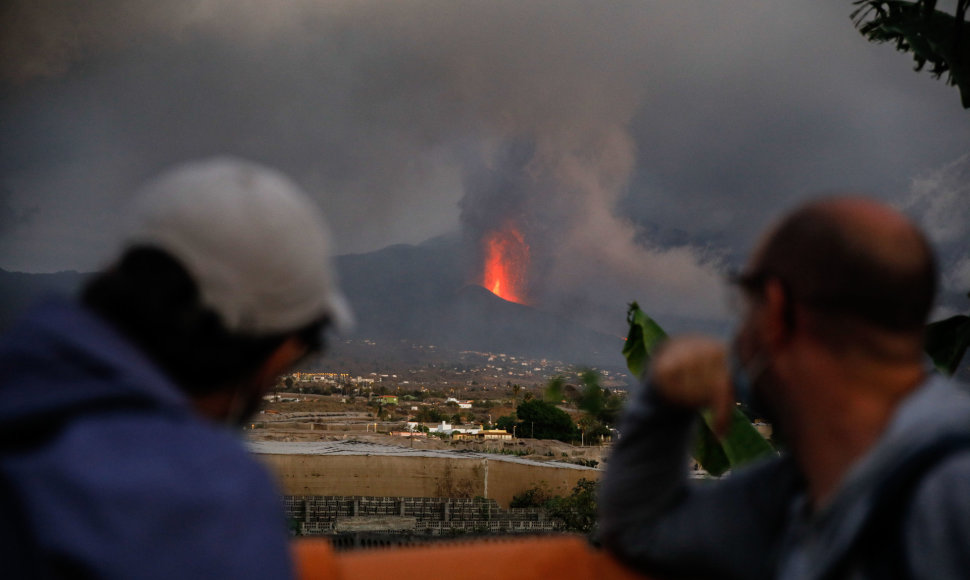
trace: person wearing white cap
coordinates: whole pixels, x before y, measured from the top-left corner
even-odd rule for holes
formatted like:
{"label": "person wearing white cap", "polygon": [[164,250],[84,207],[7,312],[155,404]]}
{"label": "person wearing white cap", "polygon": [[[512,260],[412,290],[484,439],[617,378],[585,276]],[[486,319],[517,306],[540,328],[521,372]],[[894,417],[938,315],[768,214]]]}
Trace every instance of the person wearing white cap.
{"label": "person wearing white cap", "polygon": [[87,283],[78,302],[48,302],[31,311],[0,340],[0,550],[11,577],[184,578],[292,578],[288,536],[278,493],[268,476],[226,426],[244,422],[279,375],[303,357],[322,348],[325,330],[351,325],[351,314],[333,276],[327,227],[317,207],[290,179],[268,168],[232,158],[217,158],[180,165],[149,182],[136,196],[128,214],[118,261]]}

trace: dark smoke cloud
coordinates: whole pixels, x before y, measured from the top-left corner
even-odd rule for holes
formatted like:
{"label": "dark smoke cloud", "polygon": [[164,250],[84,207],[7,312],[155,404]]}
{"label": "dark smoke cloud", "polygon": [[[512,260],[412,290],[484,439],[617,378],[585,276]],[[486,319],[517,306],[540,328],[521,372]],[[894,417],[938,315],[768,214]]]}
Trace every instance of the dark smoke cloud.
{"label": "dark smoke cloud", "polygon": [[0,75],[5,81],[19,85],[40,79],[51,78],[63,75],[77,63],[94,54],[122,49],[147,36],[167,35],[188,23],[186,2],[161,3],[135,0],[130,2],[95,1],[63,2],[55,0],[35,0],[28,2],[5,2],[0,9]]}
{"label": "dark smoke cloud", "polygon": [[29,225],[39,210],[35,207],[20,209],[11,206],[9,199],[11,193],[7,188],[0,186],[0,235],[14,227],[25,226]]}
{"label": "dark smoke cloud", "polygon": [[[740,256],[776,212],[817,191],[850,188],[902,199],[913,179],[967,153],[970,124],[953,89],[909,70],[910,62],[886,47],[868,45],[852,27],[845,2],[781,3],[759,0],[708,3],[559,1],[419,2],[295,0],[270,6],[258,0],[88,1],[25,0],[4,3],[0,21],[0,176],[12,211],[39,208],[34,220],[0,231],[0,267],[25,270],[92,269],[110,247],[116,208],[140,180],[174,162],[215,153],[233,153],[277,166],[311,190],[331,217],[340,252],[359,252],[402,241],[414,243],[460,226],[471,239],[509,211],[525,226],[537,257],[533,293],[553,309],[596,315],[636,298],[656,312],[709,318],[721,312],[717,280],[726,256]],[[659,242],[676,237],[683,240],[674,248]]]}
{"label": "dark smoke cloud", "polygon": [[970,305],[965,298],[970,290],[970,250],[967,243],[970,238],[970,153],[958,159],[917,176],[913,181],[910,196],[902,202],[902,209],[915,216],[922,225],[936,248],[941,265],[942,274],[941,281],[943,292],[936,317],[952,314],[956,311],[965,312]]}
{"label": "dark smoke cloud", "polygon": [[533,302],[594,325],[621,315],[622,305],[636,298],[660,312],[675,316],[708,318],[720,316],[723,304],[717,257],[686,247],[675,249],[649,248],[637,243],[633,223],[615,215],[615,208],[633,169],[634,146],[630,138],[620,127],[608,125],[594,129],[578,141],[519,141],[495,154],[489,167],[467,175],[461,215],[467,242],[474,251],[486,232],[502,229],[509,221],[523,234],[532,254],[528,294]]}

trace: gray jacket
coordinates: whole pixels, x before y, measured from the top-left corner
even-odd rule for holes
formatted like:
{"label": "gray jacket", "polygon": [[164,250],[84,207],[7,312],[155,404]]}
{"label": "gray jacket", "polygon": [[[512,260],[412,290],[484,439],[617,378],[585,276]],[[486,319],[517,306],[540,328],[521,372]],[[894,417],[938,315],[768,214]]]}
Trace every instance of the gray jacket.
{"label": "gray jacket", "polygon": [[717,481],[689,482],[686,459],[695,414],[663,403],[652,395],[648,385],[631,400],[624,419],[621,438],[611,455],[600,495],[600,525],[604,544],[622,560],[645,572],[689,577],[814,579],[835,577],[856,578],[885,577],[872,572],[870,560],[906,561],[913,577],[931,579],[970,579],[970,446],[963,446],[932,466],[919,480],[900,511],[903,524],[898,543],[903,554],[863,553],[850,547],[874,512],[874,498],[887,482],[897,479],[902,465],[941,440],[970,436],[970,395],[960,385],[935,377],[903,402],[879,443],[850,470],[830,504],[818,513],[807,513],[801,477],[792,459],[786,455],[753,464]]}

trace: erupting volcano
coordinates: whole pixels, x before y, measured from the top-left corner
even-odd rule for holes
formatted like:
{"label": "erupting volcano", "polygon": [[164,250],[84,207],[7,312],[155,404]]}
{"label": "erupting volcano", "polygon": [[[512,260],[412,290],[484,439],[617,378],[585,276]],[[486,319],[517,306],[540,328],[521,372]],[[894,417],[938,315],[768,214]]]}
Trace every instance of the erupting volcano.
{"label": "erupting volcano", "polygon": [[526,283],[526,274],[529,263],[529,246],[525,243],[524,236],[512,224],[508,223],[500,229],[487,232],[482,240],[484,259],[482,286],[498,296],[508,301],[525,304],[527,296]]}

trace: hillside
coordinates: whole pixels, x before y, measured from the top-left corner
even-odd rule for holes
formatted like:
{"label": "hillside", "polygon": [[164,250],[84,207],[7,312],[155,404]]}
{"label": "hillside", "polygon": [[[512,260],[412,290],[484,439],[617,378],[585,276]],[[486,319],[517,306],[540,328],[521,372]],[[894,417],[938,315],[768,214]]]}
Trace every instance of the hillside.
{"label": "hillside", "polygon": [[[478,286],[466,283],[459,243],[454,239],[438,238],[417,246],[397,245],[369,253],[338,256],[336,262],[341,284],[357,316],[357,326],[351,337],[381,340],[403,340],[424,344],[435,344],[450,350],[474,350],[514,354],[535,358],[550,358],[574,364],[616,368],[622,363],[619,354],[621,338],[595,332],[567,319],[530,307],[506,301]],[[71,295],[88,275],[69,272],[50,274],[25,274],[0,270],[0,328],[6,327],[33,301],[52,294]]]}

